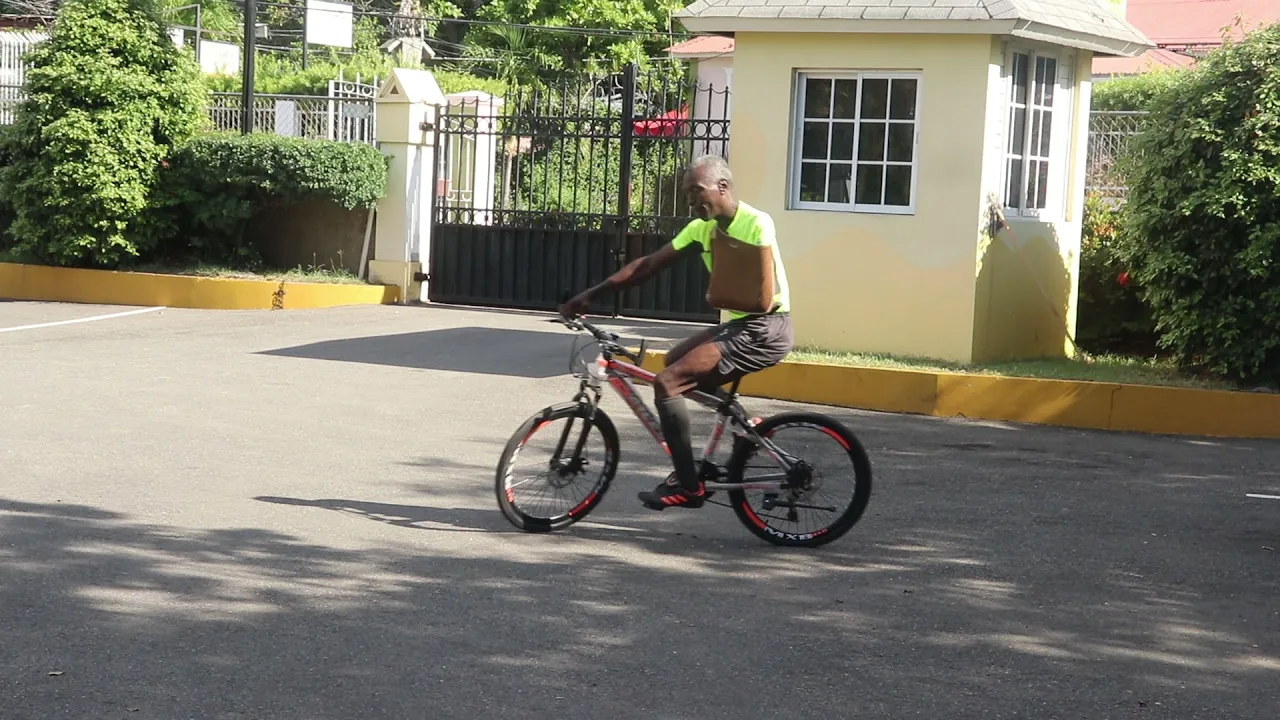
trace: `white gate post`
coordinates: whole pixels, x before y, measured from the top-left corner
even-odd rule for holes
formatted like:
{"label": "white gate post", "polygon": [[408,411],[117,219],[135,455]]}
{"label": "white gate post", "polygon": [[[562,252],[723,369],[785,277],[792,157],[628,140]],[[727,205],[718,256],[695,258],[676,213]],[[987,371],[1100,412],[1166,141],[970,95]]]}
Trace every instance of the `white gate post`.
{"label": "white gate post", "polygon": [[400,286],[401,303],[417,302],[426,296],[423,283],[417,279],[429,263],[435,189],[432,184],[435,155],[435,124],[439,109],[446,101],[434,77],[429,71],[395,68],[376,98],[376,140],[382,153],[390,159],[387,193],[378,203],[374,254],[369,264],[369,280],[374,283]]}

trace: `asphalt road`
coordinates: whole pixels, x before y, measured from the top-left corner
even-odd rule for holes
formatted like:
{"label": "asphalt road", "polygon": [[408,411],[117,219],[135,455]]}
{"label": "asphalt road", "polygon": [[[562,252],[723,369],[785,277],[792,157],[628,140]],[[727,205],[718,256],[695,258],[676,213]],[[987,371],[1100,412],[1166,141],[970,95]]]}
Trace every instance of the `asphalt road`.
{"label": "asphalt road", "polygon": [[[590,520],[558,535],[530,536],[511,529],[493,503],[492,475],[501,447],[518,424],[540,406],[570,398],[575,384],[565,373],[571,334],[532,315],[439,308],[364,307],[284,312],[161,311],[91,322],[2,331],[128,309],[0,302],[0,716],[3,720],[469,718],[926,718],[933,720],[1020,718],[1218,718],[1275,720],[1280,709],[1280,501],[1249,498],[1248,493],[1280,495],[1280,443],[1151,437],[824,409],[856,428],[875,464],[876,488],[864,520],[842,540],[818,551],[782,550],[756,540],[723,508],[651,513],[634,496],[666,474],[653,445],[616,397],[605,402],[623,434],[623,467],[611,493]],[[629,333],[674,339],[690,328],[638,322]],[[761,415],[789,405],[747,399]]]}

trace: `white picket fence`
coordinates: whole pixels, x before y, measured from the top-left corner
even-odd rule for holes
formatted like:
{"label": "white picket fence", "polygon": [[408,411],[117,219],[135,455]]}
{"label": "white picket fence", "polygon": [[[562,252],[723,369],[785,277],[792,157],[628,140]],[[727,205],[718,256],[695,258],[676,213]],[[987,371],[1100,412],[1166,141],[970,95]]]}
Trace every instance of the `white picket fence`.
{"label": "white picket fence", "polygon": [[[272,132],[283,135],[318,138],[374,145],[376,132],[374,102],[379,87],[378,80],[358,77],[352,80],[341,74],[337,79],[329,81],[328,96],[292,96],[255,94],[253,117],[255,131]],[[48,37],[42,33],[0,31],[0,126],[14,123],[14,113],[23,96],[25,73],[24,54]],[[240,93],[212,93],[207,112],[218,130],[238,130],[240,126]]]}
{"label": "white picket fence", "polygon": [[25,64],[23,60],[24,55],[48,37],[41,33],[16,31],[0,32],[0,125],[13,123],[14,107],[22,100],[22,89],[25,79]]}

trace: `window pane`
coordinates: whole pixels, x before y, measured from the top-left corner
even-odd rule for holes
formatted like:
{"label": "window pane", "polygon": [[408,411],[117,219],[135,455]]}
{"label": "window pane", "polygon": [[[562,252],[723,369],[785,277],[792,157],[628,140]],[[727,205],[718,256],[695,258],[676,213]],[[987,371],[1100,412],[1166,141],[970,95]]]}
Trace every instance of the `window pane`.
{"label": "window pane", "polygon": [[914,132],[914,125],[905,123],[894,123],[889,126],[888,149],[887,160],[898,162],[910,162],[913,158]]}
{"label": "window pane", "polygon": [[852,160],[854,143],[855,129],[855,123],[834,123],[832,127],[831,158],[841,160]]}
{"label": "window pane", "polygon": [[805,118],[830,118],[830,104],[832,88],[832,81],[828,79],[807,79],[805,89]]}
{"label": "window pane", "polygon": [[832,116],[836,118],[852,119],[856,118],[857,80],[836,80],[834,88],[834,103]]}
{"label": "window pane", "polygon": [[1032,119],[1030,144],[1028,154],[1035,154],[1037,149],[1040,145],[1040,136],[1041,122],[1044,111],[1036,109],[1032,111]]}
{"label": "window pane", "polygon": [[917,81],[913,79],[893,79],[891,85],[890,119],[914,120],[916,116]]}
{"label": "window pane", "polygon": [[887,118],[888,104],[888,79],[869,79],[862,82],[862,104],[860,118],[883,119]]}
{"label": "window pane", "polygon": [[828,138],[829,124],[825,122],[805,122],[802,146],[802,159],[826,159],[828,155]]}
{"label": "window pane", "polygon": [[1028,64],[1028,56],[1024,54],[1015,54],[1014,59],[1013,82],[1013,102],[1024,105],[1027,101]]}
{"label": "window pane", "polygon": [[1052,111],[1042,111],[1042,124],[1043,128],[1040,135],[1041,139],[1039,154],[1044,157],[1050,157],[1052,115]]}
{"label": "window pane", "polygon": [[1039,170],[1037,178],[1037,193],[1035,207],[1038,209],[1043,209],[1047,207],[1047,190],[1049,183],[1049,161],[1041,161],[1039,164]]}
{"label": "window pane", "polygon": [[1006,173],[1007,179],[1007,185],[1005,199],[1005,203],[1006,207],[1017,208],[1021,208],[1020,198],[1023,160],[1019,158],[1009,159]]}
{"label": "window pane", "polygon": [[1035,201],[1038,195],[1037,186],[1037,181],[1039,174],[1037,170],[1042,161],[1034,160],[1030,160],[1027,164],[1027,178],[1026,201],[1025,205],[1026,209],[1036,209]]}
{"label": "window pane", "polygon": [[1025,123],[1026,109],[1012,108],[1011,111],[1009,138],[1009,152],[1013,154],[1022,154],[1025,140]]}
{"label": "window pane", "polygon": [[884,204],[894,206],[909,206],[911,185],[912,170],[910,166],[895,165],[886,167],[885,188],[885,197]]}
{"label": "window pane", "polygon": [[1037,61],[1037,103],[1044,105],[1050,105],[1053,101],[1056,83],[1057,63],[1056,59],[1040,57]]}
{"label": "window pane", "polygon": [[826,194],[825,182],[826,178],[826,165],[822,163],[802,163],[800,183],[800,200],[807,202],[822,202]]}
{"label": "window pane", "polygon": [[857,204],[874,205],[880,205],[882,201],[883,173],[884,165],[872,165],[862,164],[858,166],[856,188],[856,200]]}
{"label": "window pane", "polygon": [[862,161],[882,161],[884,157],[884,149],[886,138],[886,123],[881,123],[864,122],[860,124],[858,158]]}
{"label": "window pane", "polygon": [[829,179],[827,201],[833,203],[847,204],[849,201],[852,170],[852,164],[831,164],[829,168]]}

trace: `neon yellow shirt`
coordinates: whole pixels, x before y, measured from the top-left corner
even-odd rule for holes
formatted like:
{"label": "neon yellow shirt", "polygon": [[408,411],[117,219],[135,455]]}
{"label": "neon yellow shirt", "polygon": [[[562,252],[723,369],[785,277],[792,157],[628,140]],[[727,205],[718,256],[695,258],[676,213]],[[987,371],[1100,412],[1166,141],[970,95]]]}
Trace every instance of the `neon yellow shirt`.
{"label": "neon yellow shirt", "polygon": [[[742,242],[772,248],[775,283],[774,302],[779,312],[789,312],[789,290],[785,270],[776,239],[774,223],[770,215],[739,200],[736,213],[726,232],[731,237]],[[680,251],[695,242],[702,246],[702,260],[710,272],[712,268],[711,239],[717,223],[714,219],[705,221],[694,219],[671,241],[675,250]],[[726,310],[730,318],[746,317],[748,313]]]}

